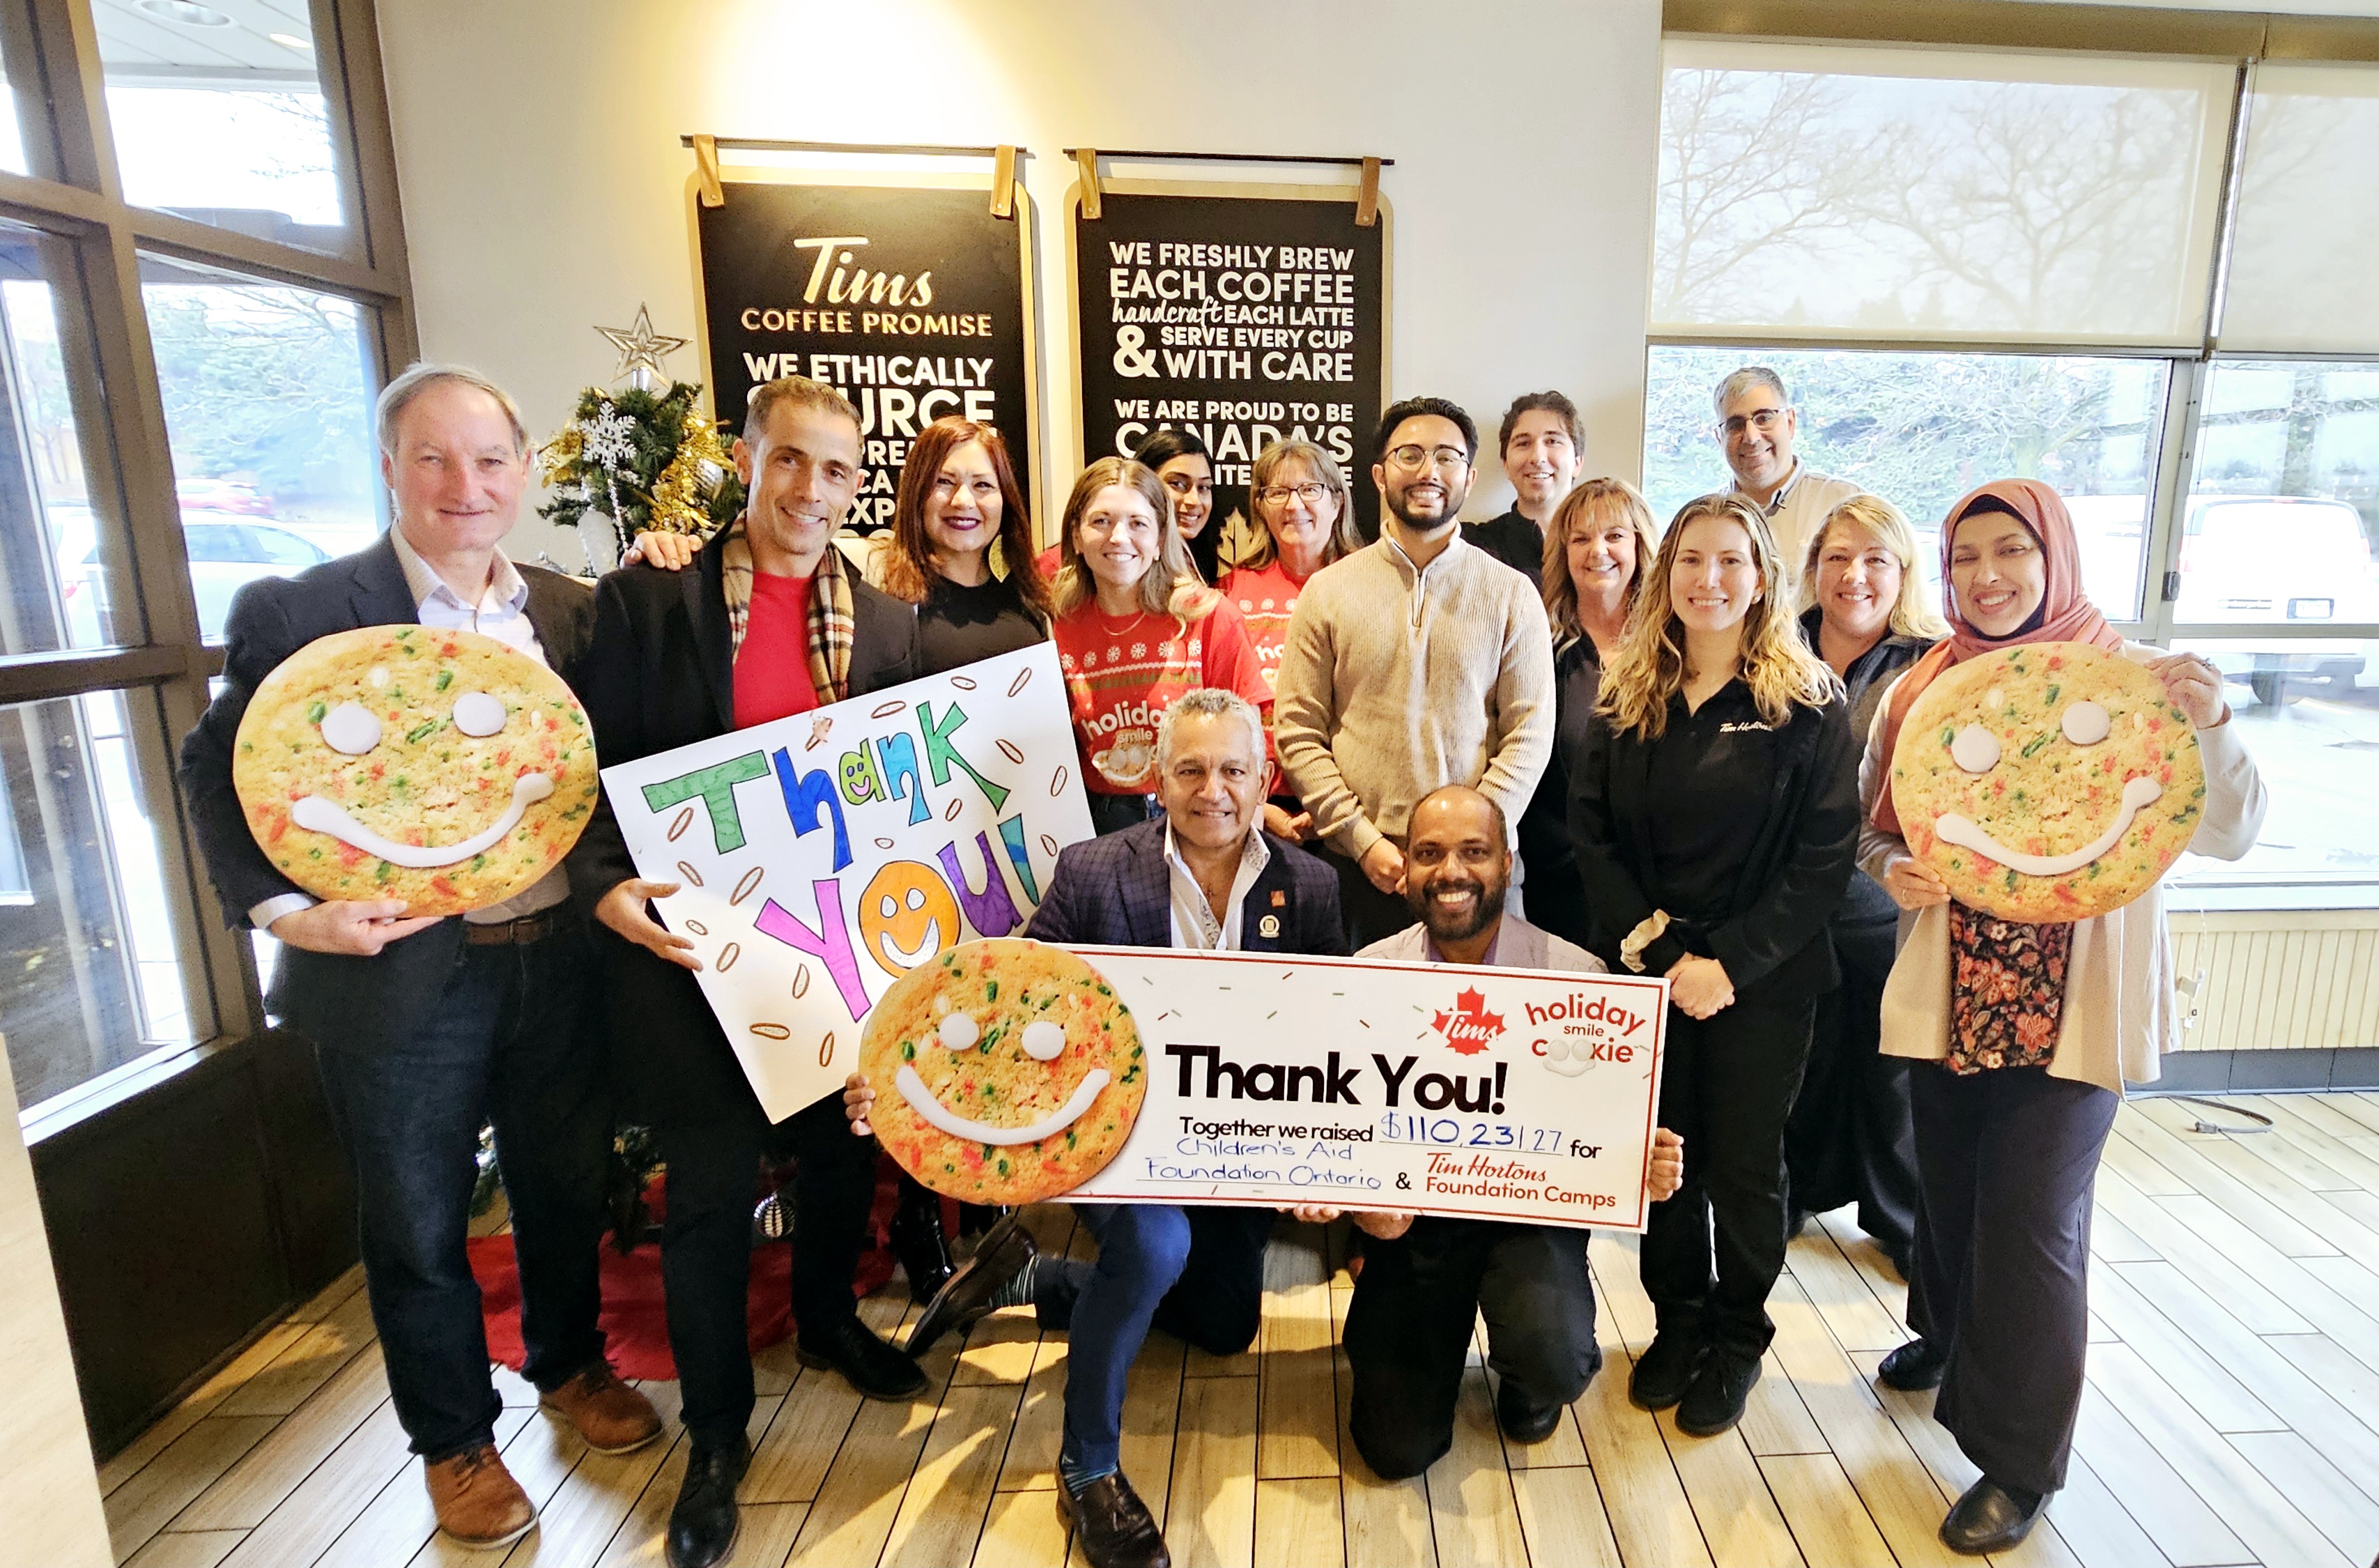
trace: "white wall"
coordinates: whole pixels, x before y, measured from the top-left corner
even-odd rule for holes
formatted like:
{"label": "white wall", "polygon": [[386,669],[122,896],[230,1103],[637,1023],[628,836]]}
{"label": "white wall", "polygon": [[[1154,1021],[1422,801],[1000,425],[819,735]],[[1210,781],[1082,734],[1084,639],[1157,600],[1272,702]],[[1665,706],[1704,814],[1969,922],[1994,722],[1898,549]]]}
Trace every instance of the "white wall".
{"label": "white wall", "polygon": [[[625,325],[648,302],[658,331],[693,339],[696,314],[682,192],[692,163],[682,132],[828,140],[1023,145],[1039,232],[1044,460],[1058,490],[1075,469],[1063,199],[1074,177],[1064,146],[1381,155],[1395,159],[1382,186],[1395,211],[1391,388],[1455,397],[1489,428],[1516,392],[1559,386],[1586,416],[1586,472],[1638,476],[1645,313],[1659,97],[1658,0],[1446,6],[1401,0],[721,0],[701,5],[628,0],[380,0],[382,41],[423,353],[476,363],[516,392],[538,436],[558,428],[580,386],[609,380],[616,359],[593,325]],[[1491,464],[1465,512],[1488,516],[1509,501]],[[703,376],[691,347],[670,362],[686,380]]]}

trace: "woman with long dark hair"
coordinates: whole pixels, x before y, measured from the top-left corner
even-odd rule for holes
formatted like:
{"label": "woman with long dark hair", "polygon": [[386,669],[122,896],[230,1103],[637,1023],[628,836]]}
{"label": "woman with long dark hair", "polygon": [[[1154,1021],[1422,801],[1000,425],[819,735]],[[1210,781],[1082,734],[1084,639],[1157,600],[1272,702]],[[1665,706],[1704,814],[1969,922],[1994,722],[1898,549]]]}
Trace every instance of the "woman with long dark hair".
{"label": "woman with long dark hair", "polygon": [[1782,1131],[1807,1055],[1813,1005],[1838,977],[1825,926],[1852,869],[1858,823],[1854,750],[1840,681],[1805,645],[1791,618],[1786,581],[1764,518],[1739,495],[1709,495],[1687,503],[1673,521],[1640,586],[1621,645],[1603,668],[1598,706],[1571,783],[1571,838],[1602,958],[1612,965],[1673,983],[1658,1121],[1685,1140],[1685,1186],[1650,1210],[1638,1257],[1642,1282],[1656,1309],[1656,1337],[1633,1369],[1630,1397],[1646,1409],[1676,1405],[1678,1427],[1696,1437],[1722,1432],[1739,1420],[1774,1330],[1764,1306],[1786,1254]]}
{"label": "woman with long dark hair", "polygon": [[1032,523],[1000,433],[988,425],[948,416],[926,426],[911,447],[896,496],[892,527],[879,545],[870,574],[876,586],[918,609],[924,675],[935,674],[1044,640],[1047,636],[1048,590],[1031,550]]}

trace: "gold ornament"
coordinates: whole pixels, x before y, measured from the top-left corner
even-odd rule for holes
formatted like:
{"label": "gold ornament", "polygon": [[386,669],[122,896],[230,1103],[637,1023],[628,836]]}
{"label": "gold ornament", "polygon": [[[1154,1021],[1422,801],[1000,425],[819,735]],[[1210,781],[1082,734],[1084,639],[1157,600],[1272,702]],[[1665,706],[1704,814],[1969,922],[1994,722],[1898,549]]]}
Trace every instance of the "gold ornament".
{"label": "gold ornament", "polygon": [[640,390],[651,391],[667,379],[662,361],[665,356],[685,346],[688,340],[656,333],[652,329],[647,307],[640,303],[638,314],[632,329],[595,328],[622,354],[614,379],[625,379]]}

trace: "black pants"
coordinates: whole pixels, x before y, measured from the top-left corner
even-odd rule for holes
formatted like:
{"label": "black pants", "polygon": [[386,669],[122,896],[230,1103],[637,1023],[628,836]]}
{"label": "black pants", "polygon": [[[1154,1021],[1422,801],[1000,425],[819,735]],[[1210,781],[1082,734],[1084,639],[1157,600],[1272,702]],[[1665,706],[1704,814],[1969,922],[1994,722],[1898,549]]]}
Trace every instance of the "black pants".
{"label": "black pants", "polygon": [[1362,947],[1410,927],[1418,919],[1401,895],[1383,892],[1372,884],[1358,862],[1347,858],[1332,849],[1323,855],[1339,875],[1341,913],[1350,952],[1359,952]]}
{"label": "black pants", "polygon": [[1913,1244],[1917,1178],[1909,1081],[1912,1062],[1879,1054],[1880,997],[1895,957],[1895,922],[1835,924],[1830,932],[1842,973],[1842,983],[1817,1002],[1808,1065],[1785,1132],[1789,1205],[1794,1210],[1823,1212],[1855,1200],[1859,1226],[1889,1249],[1903,1252]]}
{"label": "black pants", "polygon": [[1366,1240],[1366,1263],[1357,1285],[1345,1327],[1345,1347],[1354,1380],[1348,1429],[1359,1452],[1376,1473],[1390,1480],[1419,1474],[1448,1451],[1474,1316],[1483,1315],[1489,1331],[1488,1367],[1540,1403],[1568,1404],[1579,1396],[1600,1367],[1586,1229],[1424,1215],[1396,1241]]}
{"label": "black pants", "polygon": [[1141,824],[1161,814],[1161,808],[1154,804],[1155,797],[1152,795],[1115,795],[1086,791],[1086,798],[1095,835],[1105,835]]}
{"label": "black pants", "polygon": [[1783,1265],[1786,1243],[1782,1135],[1808,1054],[1813,1001],[1762,998],[1755,990],[1708,1019],[1696,1020],[1672,1007],[1660,1102],[1660,1123],[1685,1140],[1685,1179],[1677,1194],[1650,1207],[1639,1256],[1640,1279],[1656,1308],[1659,1332],[1676,1333],[1731,1354],[1757,1358],[1774,1334],[1764,1303]]}
{"label": "black pants", "polygon": [[612,1129],[603,1054],[586,1038],[584,1000],[593,982],[585,925],[567,917],[561,930],[527,946],[463,946],[421,1027],[409,1038],[382,1050],[317,1052],[333,1128],[349,1158],[356,1184],[366,1285],[395,1409],[414,1453],[436,1461],[489,1441],[501,1404],[490,1382],[480,1294],[467,1261],[466,1237],[480,1128],[491,1120],[513,1224],[528,1379],[544,1391],[558,1386],[602,1357],[598,1264]]}
{"label": "black pants", "polygon": [[742,1431],[755,1404],[747,1323],[752,1213],[762,1157],[798,1161],[792,1232],[791,1306],[800,1336],[810,1343],[837,1321],[855,1314],[851,1283],[863,1245],[873,1193],[876,1143],[851,1135],[839,1095],[831,1095],[771,1127],[755,1108],[714,1121],[665,1124],[653,1129],[667,1173],[662,1258],[669,1336],[681,1380],[685,1426],[705,1440],[724,1440]]}
{"label": "black pants", "polygon": [[1918,1164],[1922,1188],[1908,1320],[1915,1333],[1950,1349],[1934,1416],[1984,1474],[2003,1485],[2050,1493],[2064,1484],[2083,1380],[2087,1328],[2086,1275],[2095,1170],[2121,1100],[2104,1087],[2052,1078],[2042,1068],[2003,1068],[1961,1077],[1932,1064],[1916,1064],[1912,1076]]}

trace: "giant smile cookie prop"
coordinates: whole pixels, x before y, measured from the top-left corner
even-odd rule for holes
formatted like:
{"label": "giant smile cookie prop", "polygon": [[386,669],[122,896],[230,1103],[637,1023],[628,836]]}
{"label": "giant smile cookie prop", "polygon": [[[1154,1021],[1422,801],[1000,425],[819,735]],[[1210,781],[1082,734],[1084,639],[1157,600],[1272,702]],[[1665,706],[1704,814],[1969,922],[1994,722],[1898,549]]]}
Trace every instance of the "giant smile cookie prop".
{"label": "giant smile cookie prop", "polygon": [[1105,1165],[1129,1135],[1146,1092],[1148,1063],[1129,1010],[1092,965],[1062,947],[1004,937],[966,943],[909,971],[876,1003],[866,1023],[857,1065],[877,1094],[870,1120],[882,1145],[905,1170],[936,1192],[985,1204],[1029,1204],[1069,1191]]}
{"label": "giant smile cookie prop", "polygon": [[296,651],[257,687],[237,732],[232,777],[252,835],[278,870],[320,899],[405,899],[408,914],[451,914],[484,908],[525,891],[562,861],[588,819],[599,789],[590,726],[564,681],[538,661],[488,635],[413,625],[391,625],[332,633]]}
{"label": "giant smile cookie prop", "polygon": [[2194,726],[2145,666],[2083,643],[2025,645],[1958,663],[1932,682],[1906,714],[1891,761],[1891,797],[1912,854],[1941,875],[1959,902],[2000,918],[2032,923],[2066,922],[2104,914],[2143,895],[2186,848],[2201,817],[2206,786]]}

